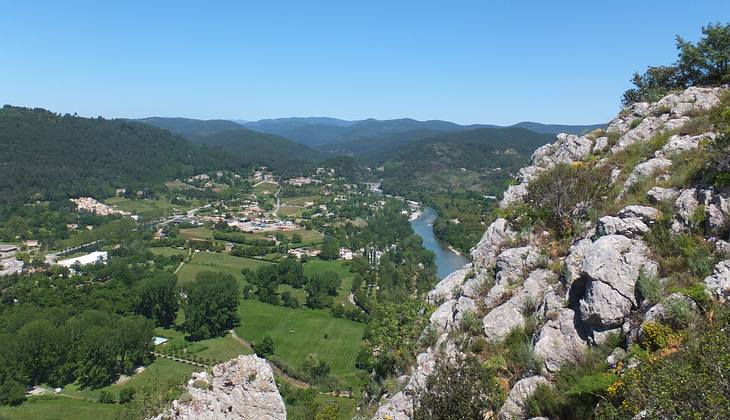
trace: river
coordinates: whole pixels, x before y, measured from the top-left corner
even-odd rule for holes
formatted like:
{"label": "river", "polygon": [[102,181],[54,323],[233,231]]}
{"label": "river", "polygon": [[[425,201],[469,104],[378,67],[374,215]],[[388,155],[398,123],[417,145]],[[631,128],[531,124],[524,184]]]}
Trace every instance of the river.
{"label": "river", "polygon": [[426,207],[422,215],[416,219],[410,222],[413,229],[422,238],[424,247],[434,252],[436,257],[437,273],[439,280],[442,279],[452,272],[462,267],[470,261],[465,257],[450,250],[448,246],[436,238],[433,232],[432,225],[437,216],[437,212],[434,209]]}

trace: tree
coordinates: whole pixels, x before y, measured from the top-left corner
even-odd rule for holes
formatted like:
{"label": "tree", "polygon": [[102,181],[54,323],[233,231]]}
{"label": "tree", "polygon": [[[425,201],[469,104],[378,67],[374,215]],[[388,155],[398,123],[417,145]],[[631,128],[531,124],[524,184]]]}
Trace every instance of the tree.
{"label": "tree", "polygon": [[25,387],[17,381],[11,379],[7,379],[0,387],[0,405],[18,405],[22,403],[26,399],[25,394]]}
{"label": "tree", "polygon": [[291,242],[297,244],[298,244],[302,242],[302,237],[299,233],[295,233],[292,235]]}
{"label": "tree", "polygon": [[324,379],[329,375],[330,369],[329,365],[325,362],[319,359],[316,353],[309,353],[306,357],[302,365],[302,369],[314,382],[320,381]]}
{"label": "tree", "polygon": [[257,355],[264,357],[270,355],[274,354],[275,348],[274,350],[274,345],[272,337],[268,335],[263,337],[262,342],[254,344],[254,349]]}
{"label": "tree", "polygon": [[174,323],[179,308],[176,290],[175,291],[176,278],[172,273],[156,273],[155,276],[142,280],[136,288],[136,293],[137,301],[135,307],[135,312],[147,318],[154,319],[159,326],[168,327]]}
{"label": "tree", "polygon": [[335,260],[339,258],[339,251],[340,245],[338,240],[330,237],[324,239],[324,241],[321,247],[320,258],[326,260]]}
{"label": "tree", "polygon": [[341,281],[337,273],[330,271],[325,271],[327,272],[314,274],[310,279],[305,289],[308,293],[306,302],[308,307],[313,308],[322,308],[330,306],[331,297],[330,299],[329,296],[336,296]]}
{"label": "tree", "polygon": [[437,361],[435,370],[427,379],[425,388],[417,398],[418,403],[414,411],[414,419],[471,419],[480,420],[484,418],[487,411],[496,411],[502,404],[504,397],[502,389],[492,372],[484,367],[473,355],[465,357],[458,354],[453,362],[443,359]]}
{"label": "tree", "polygon": [[678,52],[678,58],[674,65],[664,66],[651,66],[643,74],[635,73],[632,80],[634,87],[624,93],[622,102],[625,106],[644,101],[655,101],[666,95],[669,91],[699,85],[714,85],[726,83],[730,80],[729,64],[730,60],[730,24],[715,23],[702,28],[703,37],[696,44],[686,41],[680,36],[676,36],[676,45]]}
{"label": "tree", "polygon": [[184,289],[187,296],[183,306],[186,318],[183,328],[194,341],[222,335],[226,331],[234,327],[238,320],[237,311],[239,299],[238,285],[232,275],[210,272],[201,272],[196,276],[196,280]]}

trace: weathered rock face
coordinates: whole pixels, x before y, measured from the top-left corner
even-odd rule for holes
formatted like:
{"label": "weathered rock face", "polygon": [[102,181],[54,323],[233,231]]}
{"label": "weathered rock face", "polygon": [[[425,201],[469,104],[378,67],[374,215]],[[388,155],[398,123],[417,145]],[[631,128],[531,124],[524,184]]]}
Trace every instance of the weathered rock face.
{"label": "weathered rock face", "polygon": [[657,204],[663,202],[672,202],[676,199],[679,194],[677,190],[669,188],[653,187],[647,192],[647,196],[650,202]]}
{"label": "weathered rock face", "polygon": [[571,308],[556,307],[545,312],[546,320],[537,337],[534,347],[535,355],[544,361],[545,374],[549,375],[558,371],[563,364],[577,360],[583,353],[587,347],[587,343],[578,332],[575,312]]}
{"label": "weathered rock face", "polygon": [[713,273],[704,280],[705,287],[714,297],[723,302],[730,298],[730,260],[726,260],[718,263],[715,267]]}
{"label": "weathered rock face", "polygon": [[[610,235],[599,238],[586,252],[581,268],[580,281],[573,283],[572,288],[585,287],[579,302],[581,320],[595,329],[602,329],[619,327],[631,310],[637,306],[634,290],[635,284],[642,269],[649,275],[656,275],[659,266],[648,258],[648,249],[643,242],[618,235]],[[581,295],[581,293],[572,293],[572,295]]]}
{"label": "weathered rock face", "polygon": [[[526,418],[525,401],[540,383],[548,384],[563,365],[581,359],[589,345],[604,343],[611,333],[620,333],[628,345],[640,340],[641,325],[652,320],[667,321],[671,313],[666,306],[678,299],[695,309],[695,303],[685,296],[674,294],[648,309],[649,302],[637,302],[635,287],[642,270],[649,276],[657,275],[658,265],[650,258],[651,252],[642,239],[662,217],[660,209],[671,211],[673,232],[695,232],[704,227],[719,254],[730,258],[730,246],[727,236],[730,226],[730,200],[714,189],[694,185],[679,189],[663,188],[677,159],[715,140],[717,134],[673,135],[699,112],[707,111],[718,103],[723,88],[692,88],[667,96],[657,103],[635,103],[607,125],[606,134],[598,131],[584,136],[559,134],[554,143],[542,146],[534,152],[529,165],[518,172],[516,185],[510,186],[499,205],[505,209],[524,200],[531,182],[557,164],[594,165],[610,170],[612,183],[623,181],[622,174],[630,174],[624,184],[617,184],[625,192],[645,180],[659,183],[646,193],[648,201],[657,206],[629,205],[614,214],[599,214],[596,223],[586,223],[580,234],[571,238],[572,245],[566,255],[549,234],[525,233],[523,220],[498,219],[488,227],[479,244],[471,250],[473,265],[457,272],[438,284],[428,296],[430,302],[439,305],[430,320],[430,328],[439,335],[436,345],[420,354],[403,390],[385,399],[375,415],[377,419],[411,419],[418,395],[438,360],[451,360],[461,339],[463,318],[469,312],[482,314],[483,337],[496,345],[513,329],[525,326],[528,316],[535,316],[537,330],[531,338],[535,356],[543,361],[541,375],[522,379],[515,384],[498,415],[499,419]],[[633,168],[624,166],[622,159],[611,159],[612,154],[625,151],[632,145],[656,139],[659,134],[673,133],[662,147]],[[716,299],[730,302],[730,263],[729,259],[718,263],[713,273],[704,280],[705,288]],[[612,367],[625,358],[625,351],[619,349],[609,358]],[[625,360],[625,366],[633,366],[631,360]]]}
{"label": "weathered rock face", "polygon": [[498,218],[489,226],[478,244],[471,251],[471,255],[473,263],[475,269],[485,269],[490,267],[495,263],[497,254],[502,247],[517,235],[510,229],[507,219]]}
{"label": "weathered rock face", "polygon": [[538,376],[531,376],[533,377],[524,378],[515,383],[497,416],[501,420],[508,420],[526,418],[527,410],[525,405],[527,398],[531,396],[535,391],[539,384],[549,385],[549,383],[544,377]]}
{"label": "weathered rock face", "polygon": [[664,173],[670,169],[672,165],[672,161],[666,158],[652,158],[645,162],[636,165],[625,182],[623,192],[626,192],[631,187],[641,180],[655,176]]}
{"label": "weathered rock face", "polygon": [[525,281],[523,286],[506,302],[490,311],[483,319],[483,324],[485,336],[488,340],[495,341],[503,339],[511,330],[525,325],[525,312],[531,304],[536,305],[542,299],[546,289],[549,284],[557,280],[557,275],[548,270],[538,269],[531,273]]}
{"label": "weathered rock face", "polygon": [[466,274],[471,270],[468,269],[461,269],[450,274],[438,283],[433,290],[430,291],[427,296],[427,301],[432,304],[438,304],[444,301],[449,300],[454,298],[454,291],[459,289],[462,284],[464,283]]}
{"label": "weathered rock face", "polygon": [[156,419],[203,420],[219,420],[230,419],[271,420],[286,419],[286,411],[284,403],[277,389],[271,368],[265,360],[255,356],[242,355],[236,359],[214,366],[211,374],[204,372],[193,373],[187,385],[186,392],[182,397],[174,401],[169,412],[160,415]]}

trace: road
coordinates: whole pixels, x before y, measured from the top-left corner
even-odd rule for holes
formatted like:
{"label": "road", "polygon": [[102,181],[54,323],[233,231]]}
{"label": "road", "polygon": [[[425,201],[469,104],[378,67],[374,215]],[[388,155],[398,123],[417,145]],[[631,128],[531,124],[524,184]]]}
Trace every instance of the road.
{"label": "road", "polygon": [[273,210],[273,216],[276,217],[280,208],[280,199],[279,194],[281,190],[279,187],[274,195],[274,196],[276,199],[276,204]]}

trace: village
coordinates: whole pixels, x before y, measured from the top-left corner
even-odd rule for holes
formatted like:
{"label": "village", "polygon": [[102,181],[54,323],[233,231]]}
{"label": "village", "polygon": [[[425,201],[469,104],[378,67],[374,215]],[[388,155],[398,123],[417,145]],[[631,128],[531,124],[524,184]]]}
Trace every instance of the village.
{"label": "village", "polygon": [[[86,196],[70,199],[77,214],[105,218],[111,223],[119,218],[129,218],[140,227],[154,227],[152,240],[162,243],[181,234],[188,240],[221,242],[227,253],[242,244],[214,237],[216,232],[239,233],[253,242],[263,240],[288,256],[303,260],[320,257],[322,233],[348,222],[361,227],[369,216],[381,210],[392,197],[383,195],[379,188],[379,183],[357,184],[343,182],[331,168],[317,168],[310,174],[281,179],[266,167],[259,167],[246,174],[221,172],[201,173],[183,180],[178,179],[166,183],[171,191],[167,194],[166,214],[151,220],[148,206],[160,207],[161,198],[152,199],[147,192],[117,188],[115,197],[102,200]],[[38,240],[30,239],[20,243],[0,244],[0,276],[34,271],[32,261],[69,268],[92,264],[104,263],[110,258],[109,249],[104,249],[103,240],[78,241],[63,248],[49,248]],[[383,250],[352,249],[344,246],[337,248],[335,259],[346,261],[365,256],[377,263]],[[95,238],[93,230],[98,226],[69,223],[66,228],[80,237]],[[412,220],[421,215],[420,203],[395,197],[406,204],[401,213]],[[203,200],[185,201],[184,196],[192,191],[211,191],[222,197]],[[262,254],[256,258],[272,257]],[[301,242],[301,236],[309,239]]]}

